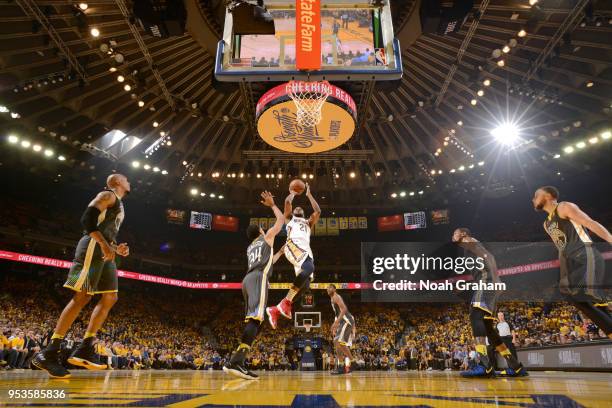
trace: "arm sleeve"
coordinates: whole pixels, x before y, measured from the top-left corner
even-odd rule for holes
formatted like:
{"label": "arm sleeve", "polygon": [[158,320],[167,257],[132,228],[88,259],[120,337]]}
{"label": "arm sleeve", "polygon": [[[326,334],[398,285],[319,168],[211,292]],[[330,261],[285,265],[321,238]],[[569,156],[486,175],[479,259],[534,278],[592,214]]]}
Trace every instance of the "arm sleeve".
{"label": "arm sleeve", "polygon": [[82,216],[80,220],[82,225],[87,233],[88,234],[95,231],[98,231],[98,218],[100,214],[100,210],[95,207],[87,207]]}

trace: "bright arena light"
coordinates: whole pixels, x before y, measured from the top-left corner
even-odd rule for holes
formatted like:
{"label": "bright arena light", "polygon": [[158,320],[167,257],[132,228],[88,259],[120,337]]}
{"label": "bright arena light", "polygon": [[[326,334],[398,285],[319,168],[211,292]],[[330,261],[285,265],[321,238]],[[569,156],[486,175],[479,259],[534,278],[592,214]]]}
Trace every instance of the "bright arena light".
{"label": "bright arena light", "polygon": [[519,132],[518,128],[514,125],[510,123],[505,123],[500,125],[494,129],[490,133],[495,139],[502,144],[507,145],[511,145],[518,140],[519,136]]}
{"label": "bright arena light", "polygon": [[34,146],[32,147],[35,152],[40,152],[42,150],[42,146],[41,146],[37,144],[34,144],[36,145],[32,145]]}
{"label": "bright arena light", "polygon": [[574,148],[572,146],[568,146],[563,149],[566,154],[570,154],[574,152]]}
{"label": "bright arena light", "polygon": [[576,145],[577,148],[581,149],[586,147],[586,143],[582,141],[580,143],[579,141]]}
{"label": "bright arena light", "polygon": [[141,167],[140,166],[140,162],[138,161],[133,161],[132,163],[132,167],[137,168]]}
{"label": "bright arena light", "polygon": [[45,149],[44,154],[47,157],[52,157],[54,154],[53,150],[49,149]]}
{"label": "bright arena light", "polygon": [[191,195],[195,196],[196,195],[200,192],[197,189],[193,188],[190,191]]}
{"label": "bright arena light", "polygon": [[61,154],[58,158],[59,161],[64,161],[67,159],[62,155]]}
{"label": "bright arena light", "polygon": [[607,140],[612,136],[612,132],[610,131],[606,131],[602,132],[601,135],[600,135],[602,139]]}
{"label": "bright arena light", "polygon": [[19,140],[19,138],[17,136],[13,135],[9,135],[8,138],[8,142],[12,144],[17,144]]}
{"label": "bright arena light", "polygon": [[21,142],[21,146],[24,148],[29,148],[31,146],[31,142],[27,141],[28,140],[24,140]]}

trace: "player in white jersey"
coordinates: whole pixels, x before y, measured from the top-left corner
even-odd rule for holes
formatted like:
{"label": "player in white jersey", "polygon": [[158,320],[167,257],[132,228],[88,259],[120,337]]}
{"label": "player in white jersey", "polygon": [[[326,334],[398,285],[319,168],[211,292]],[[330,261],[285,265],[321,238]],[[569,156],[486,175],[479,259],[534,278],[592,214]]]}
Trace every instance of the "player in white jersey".
{"label": "player in white jersey", "polygon": [[310,202],[313,208],[313,212],[310,217],[306,220],[303,208],[299,207],[292,208],[292,202],[297,193],[291,190],[285,201],[285,206],[284,211],[287,233],[287,241],[284,247],[284,252],[285,256],[293,265],[295,269],[296,277],[286,296],[277,306],[269,307],[266,310],[270,324],[274,330],[277,326],[278,318],[281,315],[288,319],[292,319],[292,304],[294,299],[299,292],[308,285],[309,281],[313,279],[314,267],[314,257],[310,245],[310,240],[311,228],[317,223],[322,211],[310,191],[309,183],[305,183],[306,195]]}

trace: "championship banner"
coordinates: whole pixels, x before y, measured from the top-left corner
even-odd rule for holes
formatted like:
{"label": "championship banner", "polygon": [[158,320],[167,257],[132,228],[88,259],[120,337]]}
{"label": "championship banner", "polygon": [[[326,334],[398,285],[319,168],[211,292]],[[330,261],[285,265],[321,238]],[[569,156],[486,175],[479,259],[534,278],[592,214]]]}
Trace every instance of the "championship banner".
{"label": "championship banner", "polygon": [[358,218],[356,217],[349,217],[348,228],[349,229],[358,229]]}
{"label": "championship banner", "polygon": [[383,232],[403,230],[404,228],[404,220],[403,216],[398,214],[399,215],[386,216],[377,218],[377,227],[379,232]]}
{"label": "championship banner", "polygon": [[328,235],[335,235],[335,236],[339,235],[339,227],[338,218],[334,217],[329,217],[331,218],[327,218],[327,231]]}
{"label": "championship banner", "polygon": [[259,218],[258,220],[258,224],[262,229],[267,230],[268,226],[268,218]]}
{"label": "championship banner", "polygon": [[276,218],[268,218],[268,228],[271,228],[276,222]]}
{"label": "championship banner", "polygon": [[358,217],[358,228],[361,229],[367,229],[368,227],[367,217],[365,217],[361,216],[363,217]]}
{"label": "championship banner", "polygon": [[348,217],[340,217],[338,218],[339,228],[340,230],[344,230],[348,229],[348,225],[349,221],[348,222]]}
{"label": "championship banner", "polygon": [[212,230],[222,231],[237,232],[238,230],[239,220],[237,217],[218,215],[214,215],[212,222]]}
{"label": "championship banner", "polygon": [[316,221],[318,222],[315,225],[315,235],[327,235],[327,225],[326,218],[320,218]]}
{"label": "championship banner", "polygon": [[259,218],[250,218],[249,221],[249,225],[259,225]]}
{"label": "championship banner", "polygon": [[321,0],[297,0],[296,5],[296,66],[298,70],[319,70],[321,66]]}

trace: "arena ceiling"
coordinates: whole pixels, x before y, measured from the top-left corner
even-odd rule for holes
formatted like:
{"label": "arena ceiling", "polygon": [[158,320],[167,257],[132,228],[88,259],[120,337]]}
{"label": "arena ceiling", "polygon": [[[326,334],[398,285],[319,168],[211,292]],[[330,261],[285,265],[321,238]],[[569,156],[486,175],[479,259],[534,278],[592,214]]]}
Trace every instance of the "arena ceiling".
{"label": "arena ceiling", "polygon": [[[353,82],[337,84],[351,92],[359,107],[359,128],[353,138],[338,150],[305,157],[276,152],[256,135],[251,111],[259,96],[273,84],[228,87],[213,81],[214,49],[222,28],[223,1],[186,1],[188,10],[196,10],[206,32],[196,40],[191,34],[164,39],[151,38],[129,20],[131,5],[123,0],[90,0],[84,10],[75,2],[60,0],[16,0],[0,4],[0,105],[6,108],[0,116],[2,130],[28,133],[31,140],[53,147],[67,158],[63,165],[77,169],[84,156],[83,148],[114,128],[143,139],[142,144],[116,163],[97,164],[104,169],[128,167],[143,186],[187,196],[191,188],[218,192],[239,203],[259,189],[283,187],[287,178],[310,174],[320,196],[338,205],[359,202],[384,203],[391,194],[427,192],[455,185],[459,176],[480,188],[491,181],[477,178],[488,171],[498,157],[511,151],[532,155],[539,160],[554,160],[565,145],[609,126],[612,97],[612,2],[584,0],[540,0],[534,7],[529,0],[485,0],[478,2],[459,32],[448,35],[423,34],[411,45],[402,47],[404,77],[396,83]],[[512,147],[491,143],[491,129],[509,120],[522,129],[523,142]],[[417,4],[413,0],[392,1],[396,36],[401,37]],[[170,139],[148,157],[141,152],[159,138],[163,131]],[[139,169],[131,168],[133,160],[142,163]],[[154,166],[167,171],[153,173]]]}

